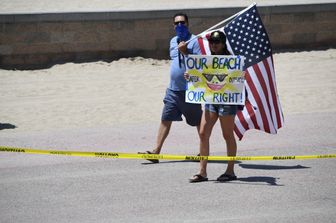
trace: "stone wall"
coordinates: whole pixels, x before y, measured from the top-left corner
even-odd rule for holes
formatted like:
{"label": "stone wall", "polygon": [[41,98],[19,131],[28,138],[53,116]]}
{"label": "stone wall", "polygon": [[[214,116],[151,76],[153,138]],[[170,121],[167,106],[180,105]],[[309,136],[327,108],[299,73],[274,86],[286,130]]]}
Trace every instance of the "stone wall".
{"label": "stone wall", "polygon": [[[174,10],[160,10],[154,11],[97,12],[83,13],[56,13],[34,14],[0,14],[0,68],[11,69],[35,69],[48,67],[54,64],[69,62],[82,62],[102,60],[109,61],[124,57],[133,57],[138,56],[162,59],[168,59],[168,48],[169,40],[174,34],[172,22],[172,16],[178,11]],[[267,6],[258,8],[263,20],[275,51],[300,50],[308,50],[326,48],[334,48],[336,39],[336,2],[327,4],[296,5],[286,6]],[[243,8],[214,8],[212,9],[198,9],[182,10],[190,16],[190,29],[195,35],[238,12]]]}

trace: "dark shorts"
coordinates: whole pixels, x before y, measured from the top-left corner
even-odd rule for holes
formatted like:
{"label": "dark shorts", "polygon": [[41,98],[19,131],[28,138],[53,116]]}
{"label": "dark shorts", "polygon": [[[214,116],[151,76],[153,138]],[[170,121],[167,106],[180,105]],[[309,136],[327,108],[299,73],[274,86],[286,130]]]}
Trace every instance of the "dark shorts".
{"label": "dark shorts", "polygon": [[208,111],[218,114],[219,116],[230,115],[235,115],[237,114],[238,106],[236,105],[228,105],[210,104],[205,104],[205,110]]}
{"label": "dark shorts", "polygon": [[182,114],[185,118],[187,123],[188,124],[192,126],[196,126],[200,125],[202,113],[202,108],[200,104],[196,104],[188,103],[185,102],[185,91],[175,91],[168,89],[167,88],[165,97],[163,101],[164,103],[164,107],[162,113],[161,120],[166,121],[182,121]]}

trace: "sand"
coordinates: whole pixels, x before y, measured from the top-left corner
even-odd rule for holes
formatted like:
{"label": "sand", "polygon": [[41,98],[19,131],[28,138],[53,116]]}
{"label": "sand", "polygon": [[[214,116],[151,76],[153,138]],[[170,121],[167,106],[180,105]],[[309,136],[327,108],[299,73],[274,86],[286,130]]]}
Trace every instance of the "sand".
{"label": "sand", "polygon": [[[162,101],[169,79],[169,61],[138,58],[119,59],[110,63],[104,62],[98,62],[77,64],[71,63],[56,65],[49,69],[26,71],[0,70],[0,100],[1,104],[0,115],[0,122],[14,125],[18,128],[2,131],[35,131],[55,129],[68,129],[85,128],[123,124],[159,123],[162,106]],[[285,118],[287,114],[323,112],[336,112],[336,103],[333,97],[336,92],[336,70],[335,66],[336,50],[331,48],[331,50],[306,52],[280,53],[274,55],[275,67],[278,91]]]}

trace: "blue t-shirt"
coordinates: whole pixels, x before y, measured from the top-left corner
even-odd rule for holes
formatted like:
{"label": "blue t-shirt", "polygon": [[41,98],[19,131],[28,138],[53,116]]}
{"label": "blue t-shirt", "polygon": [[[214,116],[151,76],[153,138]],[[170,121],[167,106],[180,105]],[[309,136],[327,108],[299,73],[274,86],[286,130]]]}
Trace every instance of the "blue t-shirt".
{"label": "blue t-shirt", "polygon": [[[168,88],[175,91],[185,91],[187,86],[186,85],[186,81],[184,77],[184,74],[186,70],[185,65],[185,60],[184,60],[187,56],[180,53],[180,62],[179,59],[177,36],[176,36],[171,39],[170,44],[170,56],[171,60],[170,69],[170,81],[169,86]],[[201,54],[201,51],[198,43],[197,38],[195,38],[187,44],[188,54]],[[192,35],[191,38],[195,37],[196,36]]]}

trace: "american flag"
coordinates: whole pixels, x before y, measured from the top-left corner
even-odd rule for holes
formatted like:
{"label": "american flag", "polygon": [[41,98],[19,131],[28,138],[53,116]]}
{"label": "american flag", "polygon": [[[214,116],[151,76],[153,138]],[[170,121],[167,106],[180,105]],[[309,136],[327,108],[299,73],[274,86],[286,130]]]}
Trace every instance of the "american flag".
{"label": "american flag", "polygon": [[[235,119],[235,132],[239,139],[241,140],[245,132],[250,129],[256,129],[264,131],[268,133],[276,134],[278,129],[282,127],[284,122],[283,115],[277,91],[274,67],[272,53],[271,44],[255,4],[239,13],[236,17],[223,27],[218,29],[226,34],[227,40],[227,45],[230,52],[234,55],[242,55],[246,57],[245,64],[245,68],[246,72],[245,77],[245,86],[247,94],[244,110],[238,112]],[[207,37],[213,30],[203,34],[199,39],[200,46],[203,54],[211,54]]]}

